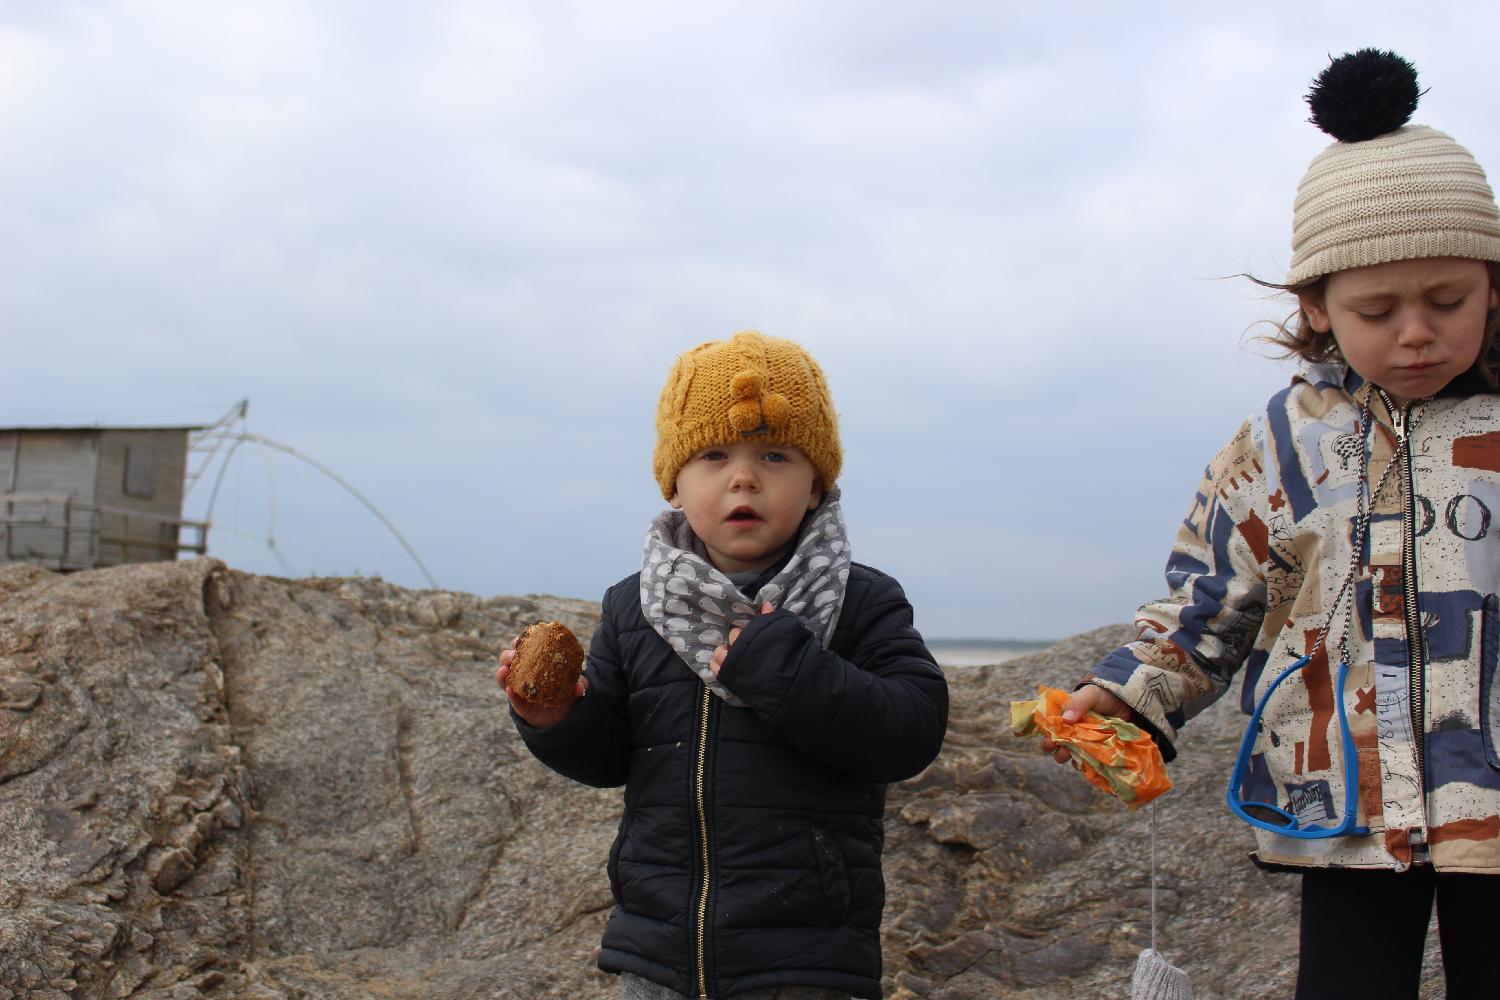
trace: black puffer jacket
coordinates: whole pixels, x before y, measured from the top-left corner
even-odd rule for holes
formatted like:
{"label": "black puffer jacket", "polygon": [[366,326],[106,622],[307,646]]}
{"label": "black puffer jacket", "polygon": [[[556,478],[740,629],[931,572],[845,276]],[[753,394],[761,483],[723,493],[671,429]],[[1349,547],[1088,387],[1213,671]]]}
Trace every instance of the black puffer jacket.
{"label": "black puffer jacket", "polygon": [[715,696],[650,626],[641,612],[637,575],[610,588],[588,656],[588,693],[563,722],[541,731],[512,716],[533,754],[556,771],[590,786],[626,785],[624,813],[607,868],[616,901],[598,962],[606,971],[635,973],[689,996],[732,997],[750,990],[787,985],[821,986],[863,997],[880,996],[883,816],[886,783],[913,776],[937,756],[946,729],[947,684],[913,625],[912,611],[897,581],[876,570],[854,563],[831,648],[827,651],[796,616],[783,610],[755,617],[732,646],[719,678],[751,707],[734,708]]}

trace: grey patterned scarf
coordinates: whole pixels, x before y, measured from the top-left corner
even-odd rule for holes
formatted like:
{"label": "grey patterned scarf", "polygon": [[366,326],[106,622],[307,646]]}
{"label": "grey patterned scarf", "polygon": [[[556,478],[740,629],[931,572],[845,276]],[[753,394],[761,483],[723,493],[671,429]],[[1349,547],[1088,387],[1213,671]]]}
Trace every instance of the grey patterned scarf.
{"label": "grey patterned scarf", "polygon": [[725,643],[730,629],[746,625],[764,602],[795,613],[826,646],[831,641],[844,600],[851,558],[839,501],[839,489],[828,490],[821,503],[804,524],[792,555],[783,568],[754,595],[743,595],[732,581],[709,562],[682,511],[666,510],[654,520],[646,536],[640,586],[642,612],[651,625],[717,696],[736,707],[747,705],[717,679],[708,665],[714,649]]}

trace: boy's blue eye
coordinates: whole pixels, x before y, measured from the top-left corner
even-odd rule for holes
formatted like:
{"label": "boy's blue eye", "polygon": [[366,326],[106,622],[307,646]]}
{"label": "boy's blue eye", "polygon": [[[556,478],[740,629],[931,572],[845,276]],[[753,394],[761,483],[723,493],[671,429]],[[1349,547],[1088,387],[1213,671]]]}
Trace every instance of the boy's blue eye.
{"label": "boy's blue eye", "polygon": [[711,449],[703,452],[698,456],[701,460],[710,461],[716,461],[721,460],[725,457],[725,453],[720,450]]}
{"label": "boy's blue eye", "polygon": [[774,463],[777,462],[784,462],[789,460],[787,455],[785,453],[772,451],[765,454],[766,460]]}
{"label": "boy's blue eye", "polygon": [[1461,297],[1456,300],[1445,302],[1436,301],[1432,302],[1432,307],[1440,311],[1452,311],[1457,309],[1463,305],[1466,297]]}

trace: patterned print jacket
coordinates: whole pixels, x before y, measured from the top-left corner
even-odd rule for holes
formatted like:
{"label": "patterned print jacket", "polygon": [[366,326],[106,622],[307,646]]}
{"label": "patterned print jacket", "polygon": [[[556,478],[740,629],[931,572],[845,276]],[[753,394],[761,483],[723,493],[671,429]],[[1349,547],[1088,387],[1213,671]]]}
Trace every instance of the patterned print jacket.
{"label": "patterned print jacket", "polygon": [[[1370,834],[1304,841],[1256,829],[1260,861],[1272,865],[1403,869],[1427,853],[1438,870],[1500,873],[1500,688],[1495,679],[1500,630],[1500,397],[1489,391],[1450,391],[1403,407],[1341,366],[1312,366],[1255,412],[1211,464],[1179,531],[1167,568],[1169,597],[1139,609],[1138,639],[1105,658],[1087,678],[1122,697],[1158,731],[1170,757],[1180,726],[1228,688],[1243,666],[1242,707],[1247,715],[1278,674],[1315,646],[1319,631],[1329,624],[1327,639],[1308,665],[1276,688],[1261,719],[1243,790],[1244,799],[1274,803],[1301,819],[1327,826],[1343,820],[1346,782],[1336,701],[1340,639],[1347,631],[1348,673],[1342,699],[1356,751],[1358,820]],[[1353,616],[1346,629],[1346,603],[1331,607],[1350,572],[1363,475],[1368,525],[1353,576]],[[1361,438],[1360,405],[1369,405],[1368,432]],[[1396,463],[1372,502],[1369,498],[1394,457]]]}

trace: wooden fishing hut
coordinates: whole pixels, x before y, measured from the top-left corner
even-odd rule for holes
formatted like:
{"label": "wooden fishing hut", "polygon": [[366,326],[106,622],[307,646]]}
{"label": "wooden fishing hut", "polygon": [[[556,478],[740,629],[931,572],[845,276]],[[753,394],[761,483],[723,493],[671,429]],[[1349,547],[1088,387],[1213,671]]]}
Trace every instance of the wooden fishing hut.
{"label": "wooden fishing hut", "polygon": [[131,563],[176,559],[181,552],[200,554],[206,551],[206,524],[181,518],[190,437],[199,427],[90,427],[0,427],[0,562],[26,562],[62,572]]}

